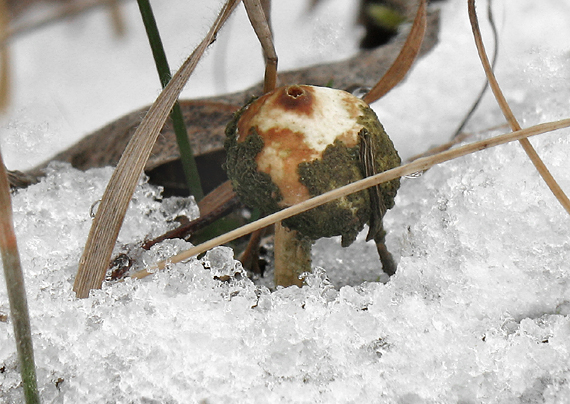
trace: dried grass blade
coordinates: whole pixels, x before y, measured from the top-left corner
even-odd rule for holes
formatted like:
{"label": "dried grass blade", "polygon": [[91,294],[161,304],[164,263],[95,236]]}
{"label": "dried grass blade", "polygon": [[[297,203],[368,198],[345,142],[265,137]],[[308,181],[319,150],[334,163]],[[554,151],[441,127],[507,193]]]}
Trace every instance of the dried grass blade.
{"label": "dried grass blade", "polygon": [[397,85],[405,76],[410,69],[415,59],[419,53],[422,42],[426,31],[427,21],[427,9],[426,0],[421,0],[410,32],[400,52],[394,62],[385,74],[377,83],[362,99],[369,104],[371,104],[381,98]]}
{"label": "dried grass blade", "polygon": [[536,125],[531,127],[475,142],[450,150],[445,151],[428,157],[421,158],[412,162],[355,182],[318,196],[270,215],[194,247],[168,259],[157,263],[149,269],[145,269],[133,274],[131,278],[143,278],[158,270],[164,269],[168,264],[173,264],[183,261],[210,249],[236,239],[252,232],[326,203],[330,201],[403,176],[426,170],[434,165],[492,147],[544,133],[564,128],[570,127],[570,119],[563,120]]}
{"label": "dried grass blade", "polygon": [[272,31],[271,12],[272,0],[260,0],[263,9],[266,17],[269,28]]}
{"label": "dried grass blade", "polygon": [[[521,128],[503,94],[499,86],[486,53],[482,38],[475,7],[475,0],[468,0],[468,11],[474,37],[478,52],[480,58],[489,82],[490,86],[499,105],[512,130],[518,132]],[[547,185],[563,207],[570,215],[570,200],[563,191],[551,174],[544,163],[540,158],[528,139],[521,139],[520,143],[539,173],[543,178]]]}
{"label": "dried grass blade", "polygon": [[239,4],[239,0],[229,0],[224,6],[210,30],[204,39],[181,67],[153,104],[128,144],[106,188],[90,231],[80,263],[74,286],[74,290],[78,298],[87,298],[90,290],[101,287],[118,234],[131,198],[151,150],[162,127],[180,92],[186,83],[208,45],[215,39],[216,35],[235,7]]}
{"label": "dried grass blade", "polygon": [[12,320],[16,342],[17,352],[20,364],[20,369],[26,404],[40,403],[38,392],[31,330],[28,307],[23,274],[21,266],[13,224],[9,182],[4,164],[0,153],[0,249],[9,301]]}
{"label": "dried grass blade", "polygon": [[[249,20],[262,46],[266,65],[265,69],[264,86],[263,91],[266,93],[275,89],[277,81],[277,69],[278,57],[274,46],[273,37],[270,26],[269,21],[270,16],[266,14],[260,0],[244,0],[244,5],[246,9]],[[269,9],[269,3],[266,2],[266,8]]]}

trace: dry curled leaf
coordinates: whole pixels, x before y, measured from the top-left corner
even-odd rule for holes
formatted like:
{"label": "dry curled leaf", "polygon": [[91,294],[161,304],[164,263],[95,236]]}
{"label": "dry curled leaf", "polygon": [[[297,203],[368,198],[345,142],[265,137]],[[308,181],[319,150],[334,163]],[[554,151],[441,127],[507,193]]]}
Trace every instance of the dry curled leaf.
{"label": "dry curled leaf", "polygon": [[[126,146],[140,124],[149,108],[143,108],[126,115],[107,125],[86,137],[68,149],[52,157],[49,161],[58,161],[67,162],[77,169],[84,170],[95,167],[116,166]],[[206,100],[199,100],[195,101],[187,100],[180,103],[189,138],[196,155],[202,155],[222,148],[225,135],[225,126],[239,106],[220,102],[213,102]],[[163,164],[171,162],[180,158],[172,125],[170,118],[162,128],[145,166],[145,171],[150,171]],[[42,170],[46,167],[47,162],[26,173],[36,176],[42,175]]]}
{"label": "dry curled leaf", "polygon": [[420,0],[416,15],[410,32],[403,46],[396,59],[389,69],[367,94],[363,98],[364,101],[370,104],[384,96],[400,82],[401,82],[411,67],[414,61],[419,54],[426,30],[427,24],[427,7],[426,0]]}

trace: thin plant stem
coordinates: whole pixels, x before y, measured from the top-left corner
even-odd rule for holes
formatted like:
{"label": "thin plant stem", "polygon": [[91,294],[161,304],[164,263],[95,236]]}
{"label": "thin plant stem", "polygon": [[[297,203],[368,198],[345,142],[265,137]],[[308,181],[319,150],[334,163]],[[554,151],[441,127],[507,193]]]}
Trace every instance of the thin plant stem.
{"label": "thin plant stem", "polygon": [[270,22],[269,24],[270,16],[268,15],[270,8],[270,2],[265,1],[263,5],[260,0],[244,0],[244,5],[251,24],[259,40],[262,47],[265,60],[265,66],[264,85],[263,92],[266,93],[272,91],[276,88],[277,78],[277,70],[278,58],[274,46]]}
{"label": "thin plant stem", "polygon": [[[190,193],[194,196],[197,201],[201,200],[204,196],[199,174],[191,145],[188,138],[187,131],[184,121],[182,111],[178,102],[176,102],[170,114],[181,158],[184,173]],[[137,0],[142,18],[147,34],[157,69],[162,87],[164,88],[171,79],[171,73],[155,19],[149,0]]]}
{"label": "thin plant stem", "polygon": [[[499,39],[498,32],[493,14],[492,8],[493,0],[488,0],[487,11],[487,17],[491,30],[493,36],[493,40],[494,46],[491,64],[491,69],[494,71],[498,57],[499,43]],[[489,86],[489,81],[485,79],[485,83],[468,113],[467,113],[452,137],[453,140],[460,135],[471,118],[477,109],[481,102],[485,93]]]}
{"label": "thin plant stem", "polygon": [[0,248],[10,307],[11,317],[13,325],[25,399],[27,404],[35,404],[40,402],[37,385],[31,329],[23,275],[13,226],[10,190],[6,170],[0,153]]}
{"label": "thin plant stem", "polygon": [[[521,128],[503,94],[497,81],[486,53],[479,25],[475,7],[475,0],[468,0],[468,13],[478,53],[487,77],[489,83],[495,97],[509,125],[513,131],[520,131]],[[528,139],[524,138],[519,142],[551,191],[565,210],[570,214],[570,200],[556,181]]]}

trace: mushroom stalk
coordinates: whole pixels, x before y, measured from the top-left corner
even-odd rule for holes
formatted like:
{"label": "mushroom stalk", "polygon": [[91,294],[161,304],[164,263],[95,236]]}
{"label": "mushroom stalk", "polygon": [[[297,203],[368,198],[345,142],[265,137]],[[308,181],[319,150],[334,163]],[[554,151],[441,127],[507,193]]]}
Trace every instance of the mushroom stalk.
{"label": "mushroom stalk", "polygon": [[311,272],[311,251],[312,241],[297,231],[288,229],[279,222],[275,224],[274,249],[274,277],[276,286],[282,286],[286,287],[294,285],[301,287],[304,282],[300,279],[300,275],[306,272]]}

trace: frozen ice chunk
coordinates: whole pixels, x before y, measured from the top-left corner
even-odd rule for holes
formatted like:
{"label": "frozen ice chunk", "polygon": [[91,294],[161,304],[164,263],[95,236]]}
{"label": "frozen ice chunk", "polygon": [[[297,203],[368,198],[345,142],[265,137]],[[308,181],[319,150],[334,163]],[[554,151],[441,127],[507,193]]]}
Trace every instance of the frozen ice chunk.
{"label": "frozen ice chunk", "polygon": [[244,271],[240,262],[234,260],[233,254],[233,250],[227,247],[217,247],[209,251],[208,251],[202,260],[203,265],[207,268],[211,270],[213,276],[221,279],[222,280],[227,280],[236,276],[237,274],[242,275]]}
{"label": "frozen ice chunk", "polygon": [[179,217],[185,217],[191,220],[195,219],[199,217],[199,210],[193,196],[188,198],[184,197],[171,197],[167,198],[162,201],[161,208],[165,217],[167,221],[173,221]]}

